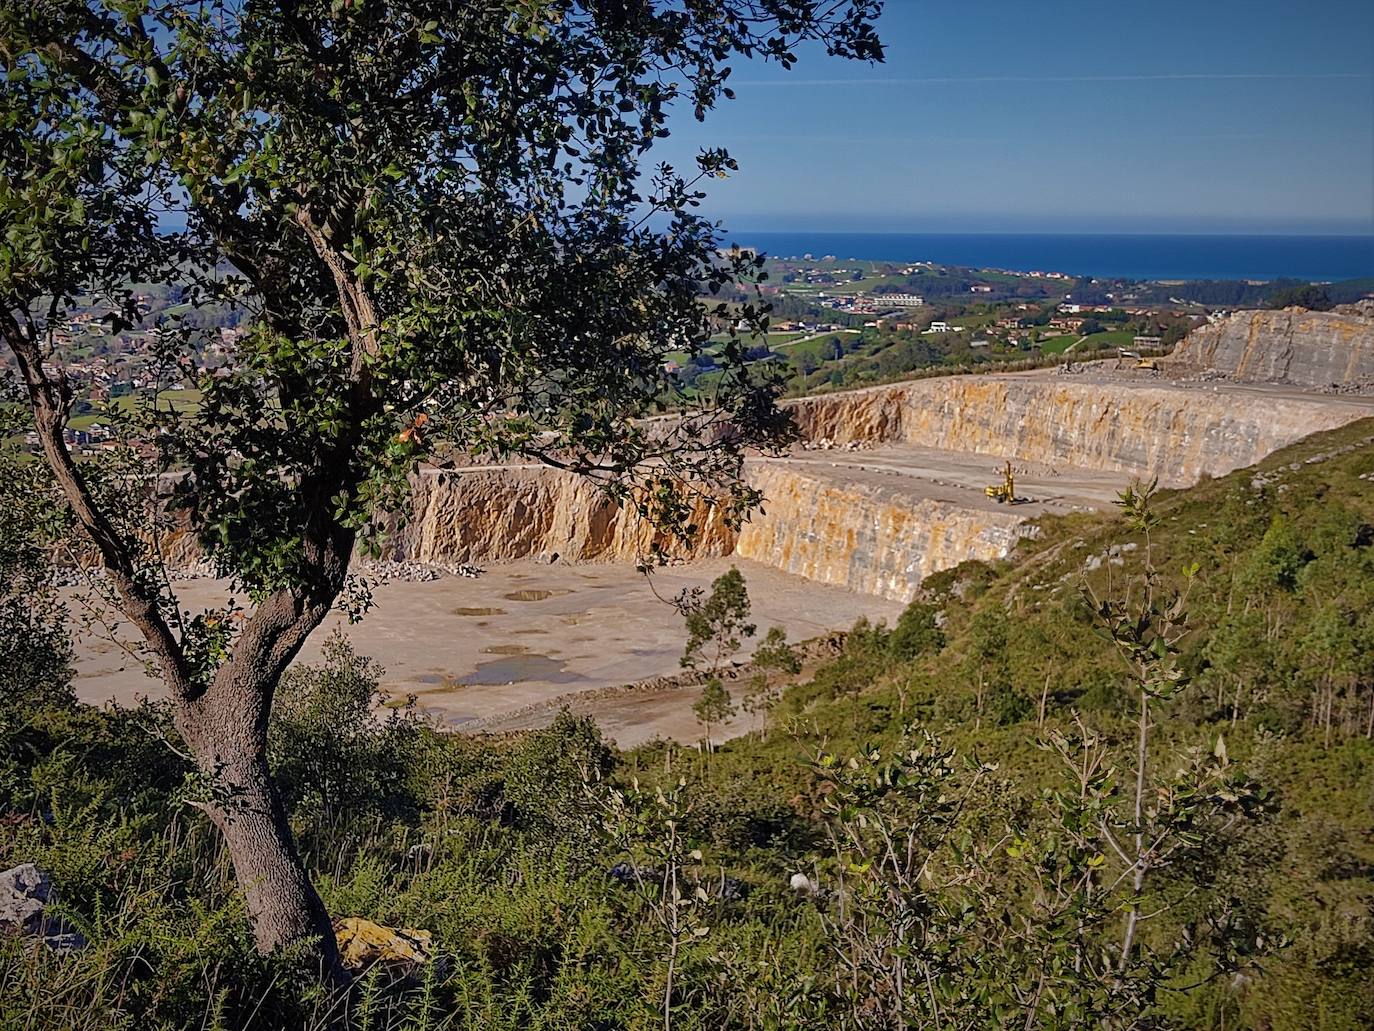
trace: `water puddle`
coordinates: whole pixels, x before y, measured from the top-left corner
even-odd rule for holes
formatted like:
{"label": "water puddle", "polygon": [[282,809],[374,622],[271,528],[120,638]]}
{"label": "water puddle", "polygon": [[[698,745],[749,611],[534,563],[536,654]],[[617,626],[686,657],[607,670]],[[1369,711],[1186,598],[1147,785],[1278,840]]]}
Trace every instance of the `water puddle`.
{"label": "water puddle", "polygon": [[504,645],[494,645],[481,649],[485,654],[506,655],[516,655],[523,654],[529,651],[528,647],[521,645],[508,644]]}
{"label": "water puddle", "polygon": [[451,610],[454,615],[475,617],[482,616],[503,615],[507,613],[505,609],[494,607],[458,607]]}
{"label": "water puddle", "polygon": [[525,589],[508,592],[503,597],[508,601],[530,602],[541,601],[556,596],[571,593],[567,590]]}
{"label": "water puddle", "polygon": [[451,678],[450,682],[456,686],[495,685],[528,681],[539,681],[556,684],[575,683],[585,679],[582,675],[566,670],[566,660],[555,659],[545,655],[525,653],[508,656],[479,664],[473,672],[457,678]]}
{"label": "water puddle", "polygon": [[577,683],[587,680],[583,675],[566,670],[566,660],[529,652],[519,646],[498,645],[484,650],[503,657],[480,663],[473,672],[457,677],[441,672],[432,672],[414,677],[418,684],[425,685],[427,689],[415,693],[426,695],[442,693],[468,686],[495,686],[528,681],[540,681],[553,684]]}

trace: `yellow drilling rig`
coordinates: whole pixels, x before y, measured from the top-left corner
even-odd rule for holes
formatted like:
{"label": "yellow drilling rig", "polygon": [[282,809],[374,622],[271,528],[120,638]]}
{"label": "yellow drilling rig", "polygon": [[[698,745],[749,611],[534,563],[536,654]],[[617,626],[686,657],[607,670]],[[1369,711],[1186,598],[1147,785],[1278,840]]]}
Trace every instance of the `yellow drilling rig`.
{"label": "yellow drilling rig", "polygon": [[1011,463],[1008,459],[1003,470],[1003,481],[998,484],[989,485],[985,487],[985,494],[999,503],[1015,504],[1016,500],[1014,476]]}

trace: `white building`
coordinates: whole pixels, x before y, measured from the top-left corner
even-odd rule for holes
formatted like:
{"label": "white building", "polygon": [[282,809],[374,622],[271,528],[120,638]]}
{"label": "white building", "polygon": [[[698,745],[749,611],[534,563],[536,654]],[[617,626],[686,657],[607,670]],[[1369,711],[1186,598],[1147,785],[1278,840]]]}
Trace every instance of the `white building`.
{"label": "white building", "polygon": [[871,299],[875,304],[902,307],[919,307],[925,304],[924,298],[919,295],[900,293],[874,295]]}
{"label": "white building", "polygon": [[933,321],[929,327],[929,332],[940,333],[950,332],[950,327],[946,321]]}

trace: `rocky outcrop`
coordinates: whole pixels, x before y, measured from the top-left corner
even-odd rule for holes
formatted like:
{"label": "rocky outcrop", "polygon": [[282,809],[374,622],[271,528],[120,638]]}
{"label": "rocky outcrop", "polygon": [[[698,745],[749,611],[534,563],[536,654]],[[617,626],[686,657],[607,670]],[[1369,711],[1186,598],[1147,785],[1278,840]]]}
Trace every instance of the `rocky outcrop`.
{"label": "rocky outcrop", "polygon": [[748,480],[767,500],[737,534],[726,526],[719,511],[701,503],[693,519],[701,529],[691,554],[629,510],[622,509],[575,475],[532,468],[433,473],[423,476],[417,486],[415,516],[393,540],[394,553],[411,561],[441,565],[456,562],[501,562],[535,557],[568,562],[643,562],[655,542],[683,559],[735,554],[817,581],[898,600],[908,600],[923,577],[964,560],[1002,558],[1031,528],[1014,512],[988,511],[924,497],[914,490],[846,483],[781,463],[757,462],[749,465]]}
{"label": "rocky outcrop", "polygon": [[82,935],[68,926],[63,920],[49,911],[55,899],[50,877],[31,862],[0,872],[0,933],[15,934],[38,940],[54,951],[66,952],[84,948],[87,943]]}
{"label": "rocky outcrop", "polygon": [[1012,511],[992,511],[962,506],[887,487],[829,482],[784,466],[772,465],[752,468],[750,478],[766,499],[762,512],[755,514],[740,532],[736,550],[738,555],[812,580],[901,601],[910,600],[920,582],[930,574],[971,558],[989,560],[1005,556],[1020,538],[1035,531]]}
{"label": "rocky outcrop", "polygon": [[1280,311],[1239,311],[1229,317],[1193,330],[1175,349],[1171,361],[1181,367],[1219,372],[1241,381],[1280,383],[1323,389],[1374,385],[1374,310],[1364,304],[1326,313],[1291,307]]}
{"label": "rocky outcrop", "polygon": [[[637,563],[650,557],[656,544],[670,557],[687,557],[680,543],[639,516],[632,507],[621,507],[586,477],[538,466],[428,471],[416,478],[410,520],[392,539],[393,558],[436,564],[499,562],[541,557],[551,561],[583,562],[606,561]],[[729,554],[736,540],[715,509],[703,499],[696,500],[691,520],[700,529],[691,554],[700,557]]]}
{"label": "rocky outcrop", "polygon": [[378,968],[386,973],[390,980],[399,980],[413,975],[417,969],[433,961],[435,952],[432,932],[424,930],[387,927],[361,917],[345,917],[333,921],[341,962],[347,970],[356,975]]}
{"label": "rocky outcrop", "polygon": [[901,443],[1031,462],[1120,472],[1127,476],[1158,477],[1164,485],[1186,486],[1204,475],[1220,475],[1246,465],[1311,433],[1338,427],[1369,413],[1366,409],[1321,398],[1254,397],[1239,405],[1234,397],[1195,388],[1111,383],[1066,382],[1043,376],[965,376],[933,379],[803,399],[792,407],[804,438],[836,442]]}

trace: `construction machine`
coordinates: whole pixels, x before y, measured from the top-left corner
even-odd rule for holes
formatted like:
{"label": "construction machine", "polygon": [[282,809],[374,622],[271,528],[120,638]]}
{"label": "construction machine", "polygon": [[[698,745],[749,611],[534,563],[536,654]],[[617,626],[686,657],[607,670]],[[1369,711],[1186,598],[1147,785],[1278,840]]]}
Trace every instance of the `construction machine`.
{"label": "construction machine", "polygon": [[1134,368],[1140,370],[1159,371],[1159,366],[1154,358],[1140,357],[1135,362]]}
{"label": "construction machine", "polygon": [[985,487],[985,494],[997,502],[1012,504],[1016,503],[1014,476],[1011,463],[1007,460],[1003,473],[1003,481],[998,484],[989,485]]}

